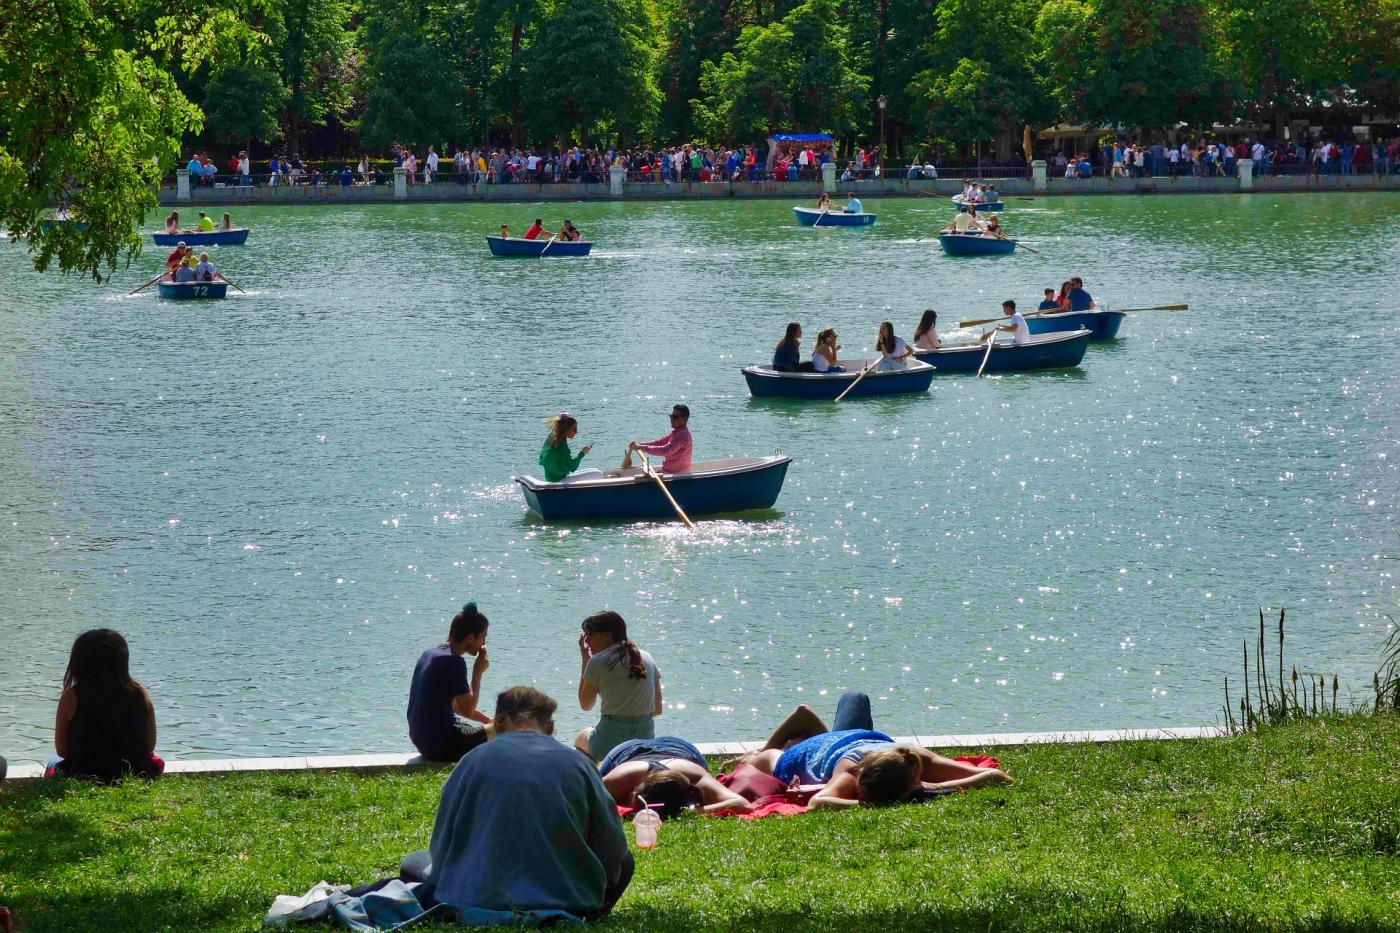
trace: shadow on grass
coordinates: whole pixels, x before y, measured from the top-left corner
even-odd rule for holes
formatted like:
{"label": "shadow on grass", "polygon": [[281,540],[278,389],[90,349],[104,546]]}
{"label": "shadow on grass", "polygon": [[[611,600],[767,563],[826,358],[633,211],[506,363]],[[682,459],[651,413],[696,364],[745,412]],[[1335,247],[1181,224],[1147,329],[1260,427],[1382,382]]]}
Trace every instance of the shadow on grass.
{"label": "shadow on grass", "polygon": [[10,899],[7,904],[16,914],[16,930],[28,933],[44,933],[48,931],[108,933],[120,930],[206,930],[217,927],[240,926],[245,929],[255,929],[268,904],[256,904],[256,916],[252,916],[248,899],[231,895],[191,897],[190,891],[177,887],[145,888],[138,892],[111,890],[76,896],[61,896],[36,902],[28,899]]}
{"label": "shadow on grass", "polygon": [[1263,928],[1311,933],[1359,933],[1387,928],[1374,918],[1362,920],[1337,917],[1327,912],[1291,918],[1291,922],[1280,923],[1276,917],[1226,916],[1205,908],[1178,907],[1154,917],[1135,916],[1102,904],[1089,908],[1072,895],[1060,896],[1042,889],[1008,893],[1004,907],[991,909],[982,907],[885,908],[863,909],[831,905],[831,909],[744,909],[723,918],[699,918],[681,908],[642,906],[627,910],[625,897],[617,913],[596,929],[617,932],[633,929],[656,933],[705,929],[789,931],[930,931],[1007,930],[1102,931],[1106,933],[1197,933],[1234,931],[1253,933]]}

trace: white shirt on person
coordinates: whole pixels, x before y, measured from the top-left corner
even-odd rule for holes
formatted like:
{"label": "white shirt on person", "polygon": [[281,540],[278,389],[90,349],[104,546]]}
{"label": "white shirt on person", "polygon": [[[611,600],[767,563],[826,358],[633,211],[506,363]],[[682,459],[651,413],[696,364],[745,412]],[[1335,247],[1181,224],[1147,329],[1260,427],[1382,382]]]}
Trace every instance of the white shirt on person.
{"label": "white shirt on person", "polygon": [[1015,329],[1011,332],[1013,344],[1022,345],[1028,342],[1031,336],[1028,325],[1025,318],[1019,310],[1012,314],[1007,323]]}
{"label": "white shirt on person", "polygon": [[976,224],[975,219],[971,213],[965,212],[959,212],[954,219],[954,228],[957,233],[968,233]]}

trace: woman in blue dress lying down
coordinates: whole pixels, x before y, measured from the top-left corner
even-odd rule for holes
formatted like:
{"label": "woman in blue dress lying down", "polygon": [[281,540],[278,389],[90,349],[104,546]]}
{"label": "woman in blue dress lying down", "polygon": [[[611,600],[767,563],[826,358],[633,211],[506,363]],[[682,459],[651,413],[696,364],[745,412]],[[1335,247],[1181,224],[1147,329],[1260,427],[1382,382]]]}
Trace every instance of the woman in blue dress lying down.
{"label": "woman in blue dress lying down", "polygon": [[874,730],[869,697],[865,693],[847,692],[838,701],[835,728],[830,730],[811,707],[800,705],[772,734],[763,748],[740,759],[788,784],[825,784],[808,803],[813,808],[842,808],[860,804],[887,805],[914,799],[922,793],[1011,783],[1011,778],[999,769],[980,768],[943,757],[921,747],[897,743],[889,735]]}

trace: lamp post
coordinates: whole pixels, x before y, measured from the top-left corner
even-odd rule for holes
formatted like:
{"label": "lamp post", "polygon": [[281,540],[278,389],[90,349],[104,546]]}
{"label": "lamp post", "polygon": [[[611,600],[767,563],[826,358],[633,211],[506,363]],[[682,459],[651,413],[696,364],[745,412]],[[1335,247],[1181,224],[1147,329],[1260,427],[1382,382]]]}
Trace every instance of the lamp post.
{"label": "lamp post", "polygon": [[883,130],[885,109],[887,105],[887,97],[882,94],[877,98],[877,102],[879,115],[879,129],[877,145],[880,150],[880,155],[879,164],[882,165],[884,154],[883,148],[885,139]]}

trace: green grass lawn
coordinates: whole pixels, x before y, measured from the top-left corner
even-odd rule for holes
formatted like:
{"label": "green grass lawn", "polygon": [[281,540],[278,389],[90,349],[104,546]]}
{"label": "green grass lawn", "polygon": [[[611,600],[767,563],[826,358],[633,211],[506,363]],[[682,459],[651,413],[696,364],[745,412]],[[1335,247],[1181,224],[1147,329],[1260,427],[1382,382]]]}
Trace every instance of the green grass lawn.
{"label": "green grass lawn", "polygon": [[[664,825],[659,849],[638,854],[637,875],[606,930],[807,929],[1400,930],[1400,715],[1384,717],[1339,717],[1272,728],[1260,734],[1213,741],[1015,748],[999,752],[1016,785],[890,809],[816,813],[752,823],[701,817]],[[402,854],[426,846],[444,772],[370,777],[330,774],[252,774],[210,778],[177,778],[106,788],[62,782],[0,789],[0,903],[17,910],[29,930],[255,929],[276,893],[301,893],[319,880],[354,884],[391,874]]]}

